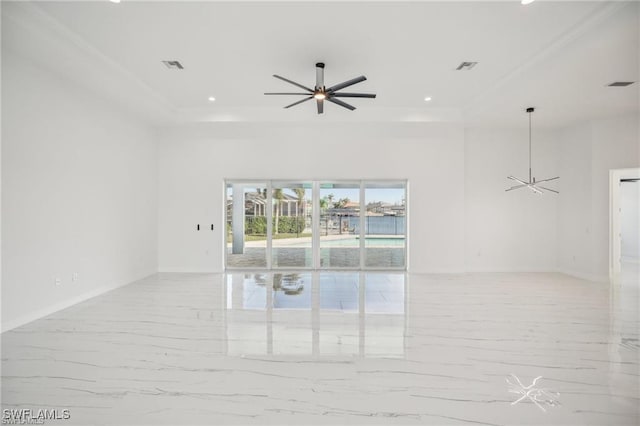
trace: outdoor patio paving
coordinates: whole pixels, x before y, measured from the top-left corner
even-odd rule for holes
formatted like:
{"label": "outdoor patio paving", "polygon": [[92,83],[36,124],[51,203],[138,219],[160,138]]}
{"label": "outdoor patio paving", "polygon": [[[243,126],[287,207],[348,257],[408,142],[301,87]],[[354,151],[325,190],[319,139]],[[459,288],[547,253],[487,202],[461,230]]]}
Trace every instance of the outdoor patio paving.
{"label": "outdoor patio paving", "polygon": [[[365,251],[365,266],[370,267],[403,267],[405,263],[404,247],[367,247]],[[332,268],[359,268],[359,249],[350,247],[320,248],[321,267]],[[294,267],[312,267],[312,251],[310,247],[273,247],[274,257],[272,266],[281,268]],[[227,262],[228,267],[246,268],[266,267],[266,247],[245,247],[244,254],[231,254],[231,249],[228,247]]]}

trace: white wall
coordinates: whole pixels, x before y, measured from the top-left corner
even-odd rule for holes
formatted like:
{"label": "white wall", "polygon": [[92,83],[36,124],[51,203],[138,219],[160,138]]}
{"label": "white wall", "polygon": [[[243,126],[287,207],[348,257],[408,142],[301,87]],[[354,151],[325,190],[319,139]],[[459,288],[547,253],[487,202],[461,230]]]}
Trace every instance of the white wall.
{"label": "white wall", "polygon": [[560,162],[560,189],[565,196],[561,197],[558,212],[558,266],[561,271],[580,277],[596,281],[608,281],[609,261],[609,170],[614,169],[639,167],[640,163],[640,147],[637,115],[632,114],[623,117],[595,120],[567,127],[560,132],[561,141]]}
{"label": "white wall", "polygon": [[[464,240],[462,223],[464,219],[464,134],[460,127],[442,124],[361,124],[332,123],[328,126],[290,124],[286,125],[268,124],[219,123],[209,126],[198,126],[186,131],[184,127],[164,130],[159,146],[159,271],[221,271],[223,267],[223,179],[238,179],[409,179],[410,268],[414,272],[463,272]],[[204,231],[196,231],[196,223],[205,224]],[[214,233],[208,229],[211,223],[217,225]]]}
{"label": "white wall", "polygon": [[[556,268],[556,209],[560,195],[552,193],[536,194],[526,188],[508,192],[504,190],[517,184],[505,177],[512,175],[528,181],[528,129],[523,128],[518,130],[466,129],[465,136],[465,257],[467,271],[550,271]],[[539,180],[559,175],[557,157],[558,147],[557,132],[535,130],[532,139],[532,162],[533,176]],[[558,187],[557,182],[548,182],[548,187],[554,189]]]}
{"label": "white wall", "polygon": [[[2,329],[6,330],[157,271],[157,149],[150,129],[71,82],[43,70],[26,58],[3,45],[2,64]],[[78,281],[72,282],[73,272],[78,272]],[[56,277],[61,279],[61,286],[54,285]]]}

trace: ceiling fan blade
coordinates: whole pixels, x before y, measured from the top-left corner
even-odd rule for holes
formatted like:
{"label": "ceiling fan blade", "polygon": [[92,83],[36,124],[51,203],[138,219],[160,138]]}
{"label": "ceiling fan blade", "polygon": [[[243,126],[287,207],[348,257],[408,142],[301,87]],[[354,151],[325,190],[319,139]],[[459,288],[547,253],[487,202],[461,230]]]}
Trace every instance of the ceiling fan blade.
{"label": "ceiling fan blade", "polygon": [[335,97],[343,97],[362,98],[376,98],[376,94],[355,93],[334,93],[330,96]]}
{"label": "ceiling fan blade", "polygon": [[323,100],[319,99],[317,99],[317,108],[318,114],[323,114]]}
{"label": "ceiling fan blade", "polygon": [[366,76],[361,76],[338,84],[331,87],[326,90],[328,92],[334,92],[344,88],[355,84],[366,80]]}
{"label": "ceiling fan blade", "polygon": [[286,109],[304,102],[307,101],[314,98],[312,97],[314,96],[310,96],[308,97],[303,99],[299,101],[293,103],[289,105],[284,107]]}
{"label": "ceiling fan blade", "polygon": [[528,185],[518,185],[511,187],[505,190],[506,191],[510,191],[512,190],[526,187]]}
{"label": "ceiling fan blade", "polygon": [[356,109],[355,107],[344,102],[339,100],[332,97],[329,97],[325,99],[327,100],[338,105],[339,105],[352,111]]}
{"label": "ceiling fan blade", "polygon": [[274,77],[289,83],[294,85],[298,87],[308,91],[309,92],[313,92],[313,90],[307,87],[295,82],[275,74],[274,73]]}
{"label": "ceiling fan blade", "polygon": [[536,184],[541,182],[545,182],[554,180],[559,179],[559,176],[551,178],[548,179],[538,180],[537,179]]}
{"label": "ceiling fan blade", "polygon": [[557,194],[559,194],[559,191],[548,188],[541,186],[538,185],[538,187],[548,191],[553,192]]}
{"label": "ceiling fan blade", "polygon": [[324,86],[324,63],[317,63],[316,66],[316,89],[322,89]]}
{"label": "ceiling fan blade", "polygon": [[264,95],[303,95],[307,96],[310,94],[308,93],[264,93]]}

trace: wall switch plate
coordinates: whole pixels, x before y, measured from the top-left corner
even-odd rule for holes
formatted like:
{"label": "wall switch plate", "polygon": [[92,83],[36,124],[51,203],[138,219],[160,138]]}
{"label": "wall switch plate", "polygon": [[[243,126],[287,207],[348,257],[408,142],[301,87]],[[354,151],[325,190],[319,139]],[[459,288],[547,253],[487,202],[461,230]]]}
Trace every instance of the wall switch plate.
{"label": "wall switch plate", "polygon": [[61,284],[61,279],[59,278],[55,278],[54,282],[56,286],[60,286]]}
{"label": "wall switch plate", "polygon": [[76,271],[75,273],[73,273],[72,277],[72,281],[74,282],[78,281],[79,277],[79,275]]}

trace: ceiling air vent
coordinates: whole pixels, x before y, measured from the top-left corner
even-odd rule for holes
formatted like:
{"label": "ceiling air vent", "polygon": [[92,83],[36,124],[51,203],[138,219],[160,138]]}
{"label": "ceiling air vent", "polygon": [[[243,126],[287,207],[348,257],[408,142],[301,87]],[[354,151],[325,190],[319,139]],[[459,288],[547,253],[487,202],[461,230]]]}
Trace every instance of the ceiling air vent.
{"label": "ceiling air vent", "polygon": [[470,70],[477,65],[478,62],[463,62],[455,69],[458,70]]}
{"label": "ceiling air vent", "polygon": [[176,60],[172,60],[174,61],[162,61],[162,62],[167,68],[172,69],[180,70],[184,69],[184,68],[180,62]]}
{"label": "ceiling air vent", "polygon": [[634,83],[634,82],[617,81],[617,82],[610,83],[608,86],[611,87],[625,87],[630,85]]}

